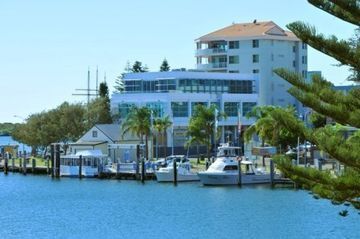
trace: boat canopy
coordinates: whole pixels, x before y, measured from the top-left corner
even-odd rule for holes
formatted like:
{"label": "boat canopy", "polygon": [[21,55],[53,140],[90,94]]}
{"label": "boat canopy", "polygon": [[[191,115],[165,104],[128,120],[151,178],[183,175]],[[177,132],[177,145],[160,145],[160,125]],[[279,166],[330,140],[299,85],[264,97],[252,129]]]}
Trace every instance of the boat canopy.
{"label": "boat canopy", "polygon": [[61,156],[61,158],[79,158],[80,156],[88,158],[107,158],[107,155],[103,154],[101,151],[101,150],[96,149],[94,150],[88,150],[80,151],[75,154],[73,154]]}

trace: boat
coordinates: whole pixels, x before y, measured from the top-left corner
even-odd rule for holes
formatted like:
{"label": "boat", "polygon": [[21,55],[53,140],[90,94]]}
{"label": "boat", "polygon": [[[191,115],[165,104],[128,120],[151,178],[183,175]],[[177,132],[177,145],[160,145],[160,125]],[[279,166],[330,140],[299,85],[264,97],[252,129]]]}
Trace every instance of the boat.
{"label": "boat", "polygon": [[[242,160],[242,158],[236,155],[236,151],[240,151],[240,147],[234,147],[227,144],[222,144],[218,149],[218,153],[215,162],[205,171],[197,172],[201,182],[205,185],[226,185],[249,184],[253,184],[270,183],[271,175],[260,168],[254,169],[252,162],[247,160]],[[240,160],[240,170],[238,169]],[[239,181],[239,171],[241,176]],[[278,174],[273,176],[278,177]]]}
{"label": "boat", "polygon": [[85,177],[94,177],[98,176],[99,171],[99,167],[101,167],[109,156],[102,154],[101,150],[83,150],[85,151],[80,151],[75,154],[61,156],[60,161],[60,176],[75,177],[79,177],[80,155],[82,159],[81,168],[81,175]]}
{"label": "boat", "polygon": [[172,161],[176,160],[177,177],[177,181],[179,182],[194,181],[199,181],[199,176],[195,173],[191,172],[191,165],[189,160],[184,156],[176,155],[171,156],[167,157],[165,161],[166,163],[164,167],[160,167],[155,173],[158,182],[173,182],[174,180],[174,168],[173,166],[174,162]]}

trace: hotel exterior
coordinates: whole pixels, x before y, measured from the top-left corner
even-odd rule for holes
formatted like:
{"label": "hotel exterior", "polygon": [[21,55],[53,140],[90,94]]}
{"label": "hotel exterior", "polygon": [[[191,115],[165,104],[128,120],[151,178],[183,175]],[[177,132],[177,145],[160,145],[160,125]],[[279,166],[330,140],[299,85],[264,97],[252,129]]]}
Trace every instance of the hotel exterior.
{"label": "hotel exterior", "polygon": [[121,121],[125,118],[133,106],[146,106],[152,109],[154,118],[159,117],[170,116],[173,122],[173,133],[169,128],[166,142],[162,142],[170,148],[174,145],[176,149],[175,153],[183,153],[184,145],[186,140],[186,132],[189,121],[194,109],[197,104],[208,105],[215,104],[221,112],[225,112],[228,117],[219,121],[219,125],[221,132],[221,141],[224,142],[225,138],[237,143],[238,137],[237,127],[238,123],[238,112],[241,112],[241,119],[242,125],[249,125],[253,123],[253,119],[247,119],[244,115],[257,105],[258,95],[258,76],[251,74],[236,74],[181,71],[171,71],[169,72],[157,72],[135,73],[125,74],[124,79],[125,90],[121,94],[117,93],[112,95],[111,106],[114,113],[119,113]]}
{"label": "hotel exterior", "polygon": [[300,41],[292,32],[286,31],[281,28],[272,21],[264,22],[256,22],[256,20],[252,23],[247,23],[233,24],[229,26],[205,35],[195,40],[196,44],[196,49],[195,53],[197,69],[212,72],[218,72],[254,74],[259,75],[259,105],[295,106],[299,111],[301,107],[297,100],[287,93],[287,91],[291,85],[275,74],[272,70],[282,67],[300,73],[306,80],[307,76],[307,46]]}
{"label": "hotel exterior", "polygon": [[[219,122],[221,133],[221,142],[229,141],[237,143],[239,138],[238,127],[239,119],[243,127],[253,124],[255,119],[248,119],[244,116],[256,105],[294,106],[299,112],[303,112],[302,105],[287,92],[291,85],[276,75],[273,70],[281,67],[289,69],[307,77],[307,46],[300,41],[293,33],[284,30],[271,21],[267,22],[257,22],[249,23],[233,24],[224,28],[205,35],[195,40],[196,44],[196,70],[192,71],[178,70],[180,71],[133,73],[125,74],[123,78],[125,89],[123,93],[113,93],[111,101],[112,113],[120,115],[120,121],[124,120],[133,106],[146,106],[152,109],[154,118],[169,115],[173,123],[173,130],[168,130],[166,140],[160,144],[177,149],[174,153],[184,154],[184,145],[187,139],[186,132],[190,118],[197,104],[209,105],[216,104],[220,112],[224,112],[228,117]],[[238,117],[238,112],[241,112],[241,118]]]}

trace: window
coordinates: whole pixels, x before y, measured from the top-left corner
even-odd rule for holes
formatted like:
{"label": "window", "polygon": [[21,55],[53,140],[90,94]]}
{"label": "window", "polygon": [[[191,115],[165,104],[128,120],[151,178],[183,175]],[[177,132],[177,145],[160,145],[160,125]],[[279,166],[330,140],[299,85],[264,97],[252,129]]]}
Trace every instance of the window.
{"label": "window", "polygon": [[253,74],[258,74],[259,73],[259,69],[253,69]]}
{"label": "window", "polygon": [[253,48],[259,48],[259,40],[252,40],[252,44]]}
{"label": "window", "polygon": [[302,64],[307,64],[307,56],[302,56]]}
{"label": "window", "polygon": [[306,43],[302,42],[302,49],[307,49],[307,47]]}
{"label": "window", "polygon": [[296,48],[295,44],[292,48],[292,50],[295,54],[296,50]]}
{"label": "window", "polygon": [[237,70],[230,70],[229,73],[239,73],[239,71]]}
{"label": "window", "polygon": [[224,102],[224,110],[225,114],[229,117],[236,117],[238,114],[238,103],[236,102]]}
{"label": "window", "polygon": [[296,67],[296,61],[294,59],[293,63],[293,67]]}
{"label": "window", "polygon": [[238,166],[236,165],[226,165],[223,170],[225,171],[229,171],[238,170]]}
{"label": "window", "polygon": [[307,78],[307,71],[303,70],[305,71],[302,71],[302,76],[303,78]]}
{"label": "window", "polygon": [[246,116],[246,114],[252,110],[252,108],[256,106],[256,102],[243,102],[242,115],[242,116]]}
{"label": "window", "polygon": [[229,41],[229,49],[239,49],[239,41]]}
{"label": "window", "polygon": [[258,54],[254,54],[253,57],[253,63],[258,63],[259,61],[259,55]]}
{"label": "window", "polygon": [[238,64],[239,62],[239,56],[229,56],[229,64]]}
{"label": "window", "polygon": [[97,138],[98,136],[98,132],[95,130],[92,131],[92,136],[93,138]]}
{"label": "window", "polygon": [[160,117],[160,118],[164,116],[164,110],[166,106],[166,104],[162,102],[148,102],[147,104],[146,102],[146,107],[147,107],[152,110],[153,114],[153,117],[158,118],[156,117]]}
{"label": "window", "polygon": [[188,117],[188,102],[171,102],[171,108],[173,113],[173,117]]}
{"label": "window", "polygon": [[131,110],[135,105],[136,104],[130,103],[121,103],[123,104],[119,104],[118,109],[119,107],[119,114],[122,119],[126,118],[129,113]]}

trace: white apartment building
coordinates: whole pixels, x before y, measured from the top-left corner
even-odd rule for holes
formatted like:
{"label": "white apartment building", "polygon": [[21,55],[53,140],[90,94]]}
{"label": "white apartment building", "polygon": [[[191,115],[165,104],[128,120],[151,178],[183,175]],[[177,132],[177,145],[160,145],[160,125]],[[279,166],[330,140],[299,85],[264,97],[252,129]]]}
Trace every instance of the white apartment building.
{"label": "white apartment building", "polygon": [[233,142],[237,142],[238,138],[238,113],[241,112],[241,123],[244,127],[253,123],[254,121],[245,117],[246,113],[250,111],[253,107],[257,105],[258,97],[258,76],[251,74],[236,74],[181,71],[171,71],[169,72],[156,72],[134,73],[125,74],[124,79],[125,91],[121,93],[114,93],[111,98],[111,106],[113,113],[119,113],[121,120],[125,118],[133,106],[146,106],[152,109],[154,118],[159,117],[170,116],[173,123],[173,131],[169,129],[167,134],[166,141],[161,143],[170,147],[174,146],[179,150],[174,153],[183,153],[184,145],[186,140],[186,132],[190,118],[197,104],[201,104],[206,105],[215,104],[221,112],[225,112],[228,117],[219,121],[219,128],[221,131],[221,141],[224,142],[226,138]]}
{"label": "white apartment building", "polygon": [[299,111],[302,105],[299,105],[297,100],[287,93],[290,84],[273,73],[274,69],[282,67],[295,71],[302,75],[306,80],[307,76],[307,46],[300,41],[292,32],[286,31],[271,21],[265,22],[256,22],[256,20],[252,23],[247,23],[233,24],[224,28],[205,35],[195,40],[196,44],[196,50],[195,54],[197,65],[197,69],[212,72],[244,73],[247,74],[251,73],[259,75],[259,105],[272,105],[285,106],[290,105],[295,106]]}

